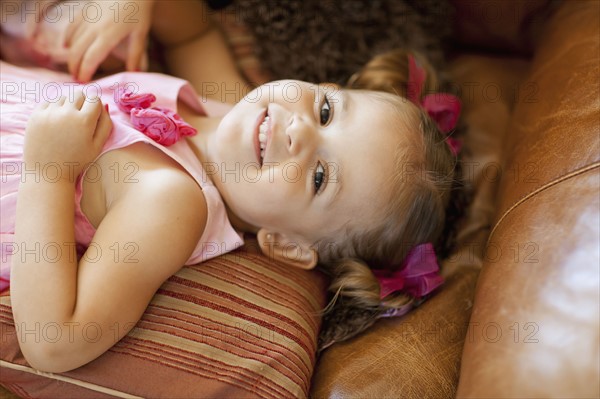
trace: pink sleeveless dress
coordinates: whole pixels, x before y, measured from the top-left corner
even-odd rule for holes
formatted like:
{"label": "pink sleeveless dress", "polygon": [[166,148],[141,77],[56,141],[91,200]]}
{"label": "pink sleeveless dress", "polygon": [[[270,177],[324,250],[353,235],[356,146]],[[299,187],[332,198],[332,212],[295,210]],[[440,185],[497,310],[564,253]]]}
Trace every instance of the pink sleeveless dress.
{"label": "pink sleeveless dress", "polygon": [[[220,195],[186,141],[182,139],[169,147],[162,146],[132,127],[129,116],[119,110],[115,102],[115,90],[119,87],[126,87],[139,92],[148,92],[157,96],[154,106],[167,108],[177,112],[177,99],[183,101],[193,109],[204,114],[209,107],[202,105],[197,94],[187,81],[165,75],[153,73],[122,73],[110,76],[85,85],[74,83],[69,75],[40,68],[22,68],[0,61],[0,240],[1,248],[0,279],[0,292],[9,287],[11,258],[19,255],[19,247],[14,240],[17,193],[20,180],[25,131],[29,116],[40,101],[58,99],[62,95],[67,96],[77,88],[81,88],[88,97],[99,96],[104,104],[109,104],[113,130],[101,153],[125,147],[134,143],[143,142],[155,146],[182,166],[196,181],[202,189],[207,202],[208,216],[205,230],[186,264],[195,264],[217,256],[243,245],[242,236],[234,230],[228,219],[223,201]],[[75,234],[79,255],[89,245],[95,233],[95,229],[82,211],[80,205],[84,173],[77,179],[75,200]],[[213,104],[213,113],[219,113],[217,105]]]}

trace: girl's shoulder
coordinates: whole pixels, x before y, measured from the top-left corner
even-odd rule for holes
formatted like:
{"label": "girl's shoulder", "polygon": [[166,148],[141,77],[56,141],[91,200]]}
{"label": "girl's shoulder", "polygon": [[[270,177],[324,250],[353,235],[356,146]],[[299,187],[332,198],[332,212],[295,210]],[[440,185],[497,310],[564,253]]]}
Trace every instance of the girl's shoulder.
{"label": "girl's shoulder", "polygon": [[[97,228],[105,217],[116,207],[134,209],[145,214],[147,219],[164,220],[175,218],[203,225],[199,235],[194,239],[197,243],[206,222],[207,214],[206,200],[199,184],[180,164],[160,150],[149,144],[141,142],[104,153],[95,163],[95,174],[101,178],[84,179],[81,206],[91,223]],[[183,226],[172,226],[179,229]]]}

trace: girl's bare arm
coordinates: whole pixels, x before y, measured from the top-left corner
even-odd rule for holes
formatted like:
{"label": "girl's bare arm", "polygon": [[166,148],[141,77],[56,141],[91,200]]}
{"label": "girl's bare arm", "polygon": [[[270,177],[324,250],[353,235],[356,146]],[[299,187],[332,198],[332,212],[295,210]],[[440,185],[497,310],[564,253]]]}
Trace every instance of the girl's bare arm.
{"label": "girl's bare arm", "polygon": [[176,168],[140,168],[134,187],[112,201],[86,252],[78,263],[76,254],[74,224],[74,181],[86,164],[98,155],[111,129],[110,119],[99,103],[84,101],[83,94],[77,94],[74,101],[62,100],[38,111],[30,118],[26,134],[23,178],[18,194],[15,238],[17,249],[11,271],[11,298],[14,319],[22,352],[32,366],[43,371],[62,372],[76,368],[98,357],[125,335],[137,322],[160,284],[181,267],[194,249],[206,223],[206,203],[201,190],[188,174]]}
{"label": "girl's bare arm", "polygon": [[201,95],[223,102],[236,103],[249,91],[251,87],[236,66],[233,56],[227,44],[223,34],[211,20],[213,14],[208,8],[203,1],[177,0],[172,1],[157,0],[155,4],[152,31],[153,36],[165,46],[165,58],[171,73],[189,81]]}
{"label": "girl's bare arm", "polygon": [[[20,345],[26,359],[36,369],[52,372],[64,372],[81,366],[98,357],[115,344],[135,326],[156,291],[166,279],[180,269],[191,253],[197,241],[190,237],[200,237],[206,220],[206,206],[200,189],[180,182],[187,177],[166,172],[144,188],[137,189],[135,194],[115,204],[102,221],[87,251],[77,265],[73,240],[73,190],[66,187],[53,186],[37,187],[19,194],[19,241],[29,249],[37,247],[41,256],[36,259],[29,255],[24,262],[16,262],[12,272],[11,291],[15,323],[21,331],[46,331],[50,333],[35,335],[20,334]],[[51,250],[54,245],[61,248],[63,255],[56,260]]]}

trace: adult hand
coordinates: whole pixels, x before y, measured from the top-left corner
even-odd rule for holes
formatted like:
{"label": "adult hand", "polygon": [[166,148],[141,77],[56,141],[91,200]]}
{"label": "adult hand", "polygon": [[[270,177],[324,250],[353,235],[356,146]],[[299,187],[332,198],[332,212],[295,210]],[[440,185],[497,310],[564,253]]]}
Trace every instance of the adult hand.
{"label": "adult hand", "polygon": [[116,0],[114,1],[101,1],[89,2],[94,6],[84,6],[82,15],[70,24],[65,35],[65,46],[69,48],[68,63],[68,70],[79,82],[86,82],[90,80],[100,65],[115,48],[122,42],[126,45],[127,51],[125,62],[127,71],[140,70],[145,54],[147,38],[151,25],[154,0]]}

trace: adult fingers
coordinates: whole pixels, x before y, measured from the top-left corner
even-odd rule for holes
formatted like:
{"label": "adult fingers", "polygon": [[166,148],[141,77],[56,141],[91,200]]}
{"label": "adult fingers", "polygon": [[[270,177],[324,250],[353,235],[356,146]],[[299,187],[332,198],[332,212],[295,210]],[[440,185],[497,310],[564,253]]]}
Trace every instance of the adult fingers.
{"label": "adult fingers", "polygon": [[126,70],[131,71],[141,70],[142,64],[142,60],[145,54],[147,39],[146,34],[133,33],[129,39],[129,46],[127,56],[126,65]]}
{"label": "adult fingers", "polygon": [[81,19],[77,19],[79,20],[73,21],[74,22],[68,24],[65,34],[63,38],[63,47],[70,47],[74,39],[77,35],[80,27],[82,27],[83,24]]}
{"label": "adult fingers", "polygon": [[89,32],[84,32],[76,38],[69,50],[67,64],[69,73],[76,78],[77,78],[79,74],[79,70],[82,59],[85,53],[91,44],[94,40],[93,34]]}
{"label": "adult fingers", "polygon": [[80,62],[78,77],[80,81],[85,82],[89,81],[91,79],[101,63],[106,59],[114,47],[119,43],[120,39],[114,36],[108,38],[105,36],[94,41],[85,52]]}

